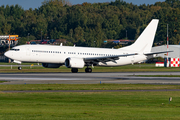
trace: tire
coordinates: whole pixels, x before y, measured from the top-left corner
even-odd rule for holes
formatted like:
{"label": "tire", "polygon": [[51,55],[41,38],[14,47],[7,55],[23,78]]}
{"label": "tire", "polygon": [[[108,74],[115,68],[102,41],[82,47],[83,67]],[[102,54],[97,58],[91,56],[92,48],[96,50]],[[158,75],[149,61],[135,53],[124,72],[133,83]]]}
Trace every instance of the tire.
{"label": "tire", "polygon": [[18,70],[22,70],[22,67],[20,66],[19,65]]}

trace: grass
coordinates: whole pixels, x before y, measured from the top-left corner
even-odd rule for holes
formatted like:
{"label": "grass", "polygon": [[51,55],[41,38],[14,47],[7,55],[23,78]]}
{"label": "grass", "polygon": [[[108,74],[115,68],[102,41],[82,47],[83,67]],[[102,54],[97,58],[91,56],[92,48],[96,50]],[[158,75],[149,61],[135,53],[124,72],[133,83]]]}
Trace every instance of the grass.
{"label": "grass", "polygon": [[160,85],[142,84],[26,84],[22,85],[0,85],[0,91],[16,91],[37,90],[142,90],[163,89],[180,89],[180,86],[178,85]]}
{"label": "grass", "polygon": [[[34,93],[5,93],[1,91],[20,90],[20,91],[31,90],[93,90],[132,90],[155,89],[180,89],[180,85],[157,85],[129,84],[125,85],[117,84],[89,84],[85,85],[79,84],[74,85],[70,84],[53,84],[31,85],[25,84],[23,85],[0,85],[0,119],[5,120],[50,120],[48,119],[57,120],[61,119],[64,120],[114,120],[120,119],[123,120],[131,119],[146,120],[175,120],[180,119],[180,113],[179,115],[180,107],[180,92],[176,91],[154,92],[77,92],[68,92],[46,93],[42,92]],[[169,105],[169,96],[173,98],[172,102]]]}
{"label": "grass", "polygon": [[[0,65],[19,65],[16,63],[10,63],[4,62],[0,62]],[[39,65],[36,63],[22,63],[22,65],[30,65],[34,64],[35,65]],[[40,63],[40,65],[41,65],[41,64]]]}
{"label": "grass", "polygon": [[3,83],[8,81],[0,81],[0,83]]}
{"label": "grass", "polygon": [[[67,120],[120,120],[118,119],[125,120],[129,119],[148,120],[175,120],[180,119],[180,113],[179,115],[180,107],[180,98],[179,96],[180,92],[118,92],[96,93],[87,93],[81,92],[83,93],[0,93],[0,119],[5,120],[33,120],[60,120],[58,119]],[[174,98],[170,105],[168,101],[169,97]]]}
{"label": "grass", "polygon": [[[149,71],[154,72],[161,71],[166,72],[170,71],[173,72],[180,71],[180,68],[171,68],[159,67],[155,67],[155,65],[153,64],[136,64],[134,65],[130,65],[115,67],[102,67],[96,66],[93,68],[93,72],[151,72]],[[45,68],[41,67],[43,66],[34,66],[30,67],[30,66],[32,63],[24,63],[24,65],[29,65],[29,66],[28,66],[22,67],[22,70],[17,70],[17,66],[12,66],[12,70],[11,67],[11,66],[6,67],[2,67],[1,65],[0,69],[0,73],[26,73],[30,72],[28,73],[41,72],[71,72],[71,69],[64,67],[66,66],[61,66],[61,67],[57,69]],[[84,72],[85,70],[85,68],[81,69],[79,69],[79,72]],[[5,64],[3,63],[2,63],[3,65]],[[10,64],[6,63],[7,64],[9,65]],[[15,65],[14,63],[13,65]]]}
{"label": "grass", "polygon": [[[134,119],[143,120],[175,120],[180,119],[180,113],[179,115],[180,107],[180,92],[176,91],[154,92],[86,92],[80,92],[76,93],[72,92],[42,93],[43,92],[35,93],[5,93],[1,91],[8,91],[15,90],[13,91],[40,90],[125,90],[166,89],[180,89],[180,85],[147,85],[141,84],[135,85],[127,84],[129,85],[113,84],[93,84],[87,85],[79,84],[73,85],[75,84],[54,84],[32,85],[25,84],[23,85],[0,85],[0,119],[3,120],[57,120],[61,119],[64,120],[120,120]],[[158,71],[180,71],[180,68],[157,68],[153,65],[142,64],[142,65],[132,65],[117,67],[95,67],[92,72],[123,72]],[[58,68],[60,69],[48,69],[41,67],[23,67],[23,71],[18,71],[16,66],[12,69],[9,67],[0,67],[0,73],[5,73],[38,72],[70,72],[70,69],[63,67]],[[173,99],[170,105],[168,100],[171,96]],[[80,72],[84,72],[84,69],[80,69]]]}

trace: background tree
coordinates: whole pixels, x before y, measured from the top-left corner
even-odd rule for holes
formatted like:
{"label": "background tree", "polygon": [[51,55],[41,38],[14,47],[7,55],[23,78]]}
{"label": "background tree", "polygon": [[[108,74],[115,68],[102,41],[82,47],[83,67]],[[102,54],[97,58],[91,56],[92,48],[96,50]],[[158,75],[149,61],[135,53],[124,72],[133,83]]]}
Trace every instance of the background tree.
{"label": "background tree", "polygon": [[[72,45],[74,44],[82,46],[86,46],[107,47],[103,42],[104,40],[111,39],[117,40],[126,38],[126,30],[128,39],[135,40],[142,32],[149,22],[153,19],[159,19],[160,21],[157,31],[155,39],[156,46],[160,43],[166,44],[166,27],[169,23],[169,35],[171,44],[179,44],[180,26],[180,0],[167,0],[164,2],[157,2],[153,5],[147,5],[143,4],[138,6],[131,3],[127,3],[122,0],[115,0],[114,2],[106,3],[84,3],[81,5],[71,5],[68,0],[45,0],[40,8],[36,9],[23,10],[21,6],[17,5],[13,6],[0,6],[0,34],[3,35],[14,34],[18,34],[21,38],[19,43],[24,44],[27,39],[27,34],[30,33],[30,35],[34,36],[34,39],[41,39],[41,30],[43,39],[45,39],[48,37],[51,39],[66,39],[68,45]],[[117,45],[117,49],[122,46]],[[114,47],[116,45],[110,44]]]}

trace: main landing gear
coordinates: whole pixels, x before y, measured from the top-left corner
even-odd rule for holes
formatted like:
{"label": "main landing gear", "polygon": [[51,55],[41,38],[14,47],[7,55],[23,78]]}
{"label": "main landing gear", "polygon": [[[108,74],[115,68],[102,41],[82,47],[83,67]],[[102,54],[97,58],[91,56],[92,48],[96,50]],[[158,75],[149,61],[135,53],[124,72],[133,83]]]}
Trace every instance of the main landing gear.
{"label": "main landing gear", "polygon": [[[92,69],[87,67],[85,70],[86,73],[92,73]],[[71,71],[73,73],[78,73],[78,69],[76,68],[72,68]]]}

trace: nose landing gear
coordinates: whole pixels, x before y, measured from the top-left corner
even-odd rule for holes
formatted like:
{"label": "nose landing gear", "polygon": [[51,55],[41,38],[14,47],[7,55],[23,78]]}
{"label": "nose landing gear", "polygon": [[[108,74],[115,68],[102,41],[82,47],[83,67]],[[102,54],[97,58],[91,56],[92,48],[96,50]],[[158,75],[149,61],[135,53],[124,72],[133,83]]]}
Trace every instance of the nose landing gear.
{"label": "nose landing gear", "polygon": [[20,66],[19,65],[18,70],[22,70],[22,67]]}

